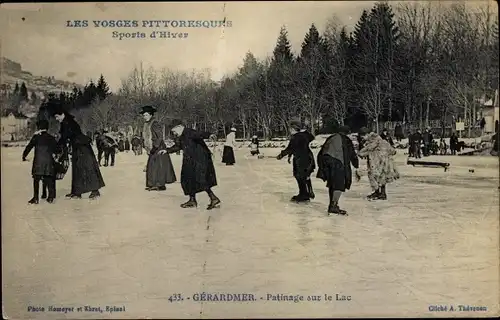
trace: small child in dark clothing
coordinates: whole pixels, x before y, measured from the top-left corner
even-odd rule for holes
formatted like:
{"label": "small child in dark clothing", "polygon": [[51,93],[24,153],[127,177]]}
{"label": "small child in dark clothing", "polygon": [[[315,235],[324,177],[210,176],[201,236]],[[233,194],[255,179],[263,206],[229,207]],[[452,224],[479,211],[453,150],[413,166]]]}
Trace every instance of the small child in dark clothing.
{"label": "small child in dark clothing", "polygon": [[33,185],[34,197],[27,203],[32,204],[38,204],[39,200],[39,188],[40,180],[43,180],[43,191],[42,198],[47,195],[45,189],[48,188],[48,193],[47,202],[51,203],[55,200],[56,192],[55,183],[56,175],[54,155],[57,151],[57,142],[53,136],[47,133],[49,123],[45,120],[39,120],[37,123],[37,131],[28,144],[25,149],[22,156],[22,160],[26,162],[26,158],[32,149],[35,148],[35,153],[32,166]]}

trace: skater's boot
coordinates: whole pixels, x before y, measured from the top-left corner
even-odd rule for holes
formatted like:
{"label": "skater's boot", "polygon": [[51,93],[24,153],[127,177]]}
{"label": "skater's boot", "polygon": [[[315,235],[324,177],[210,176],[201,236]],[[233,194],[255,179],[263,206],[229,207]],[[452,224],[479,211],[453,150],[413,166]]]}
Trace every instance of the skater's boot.
{"label": "skater's boot", "polygon": [[380,194],[379,189],[376,190],[371,194],[366,197],[370,200],[372,200],[378,198]]}
{"label": "skater's boot", "polygon": [[330,203],[329,207],[328,208],[328,215],[336,214],[339,215],[347,215],[347,213],[346,211],[339,208],[338,204],[334,203]]}
{"label": "skater's boot", "polygon": [[380,192],[377,198],[375,199],[380,200],[387,200],[386,190],[385,185],[380,188]]}
{"label": "skater's boot", "polygon": [[69,195],[68,193],[65,197],[67,198],[74,199],[81,199],[81,195],[69,193]]}
{"label": "skater's boot", "polygon": [[97,190],[93,191],[92,191],[89,197],[89,199],[95,199],[99,197],[100,197],[100,192]]}
{"label": "skater's boot", "polygon": [[210,203],[207,208],[207,210],[210,210],[215,208],[221,203],[220,199],[216,196],[215,195],[211,189],[207,190],[207,192],[210,198]]}
{"label": "skater's boot", "polygon": [[194,196],[190,196],[189,200],[186,202],[180,205],[181,208],[192,208],[197,207],[197,202]]}
{"label": "skater's boot", "polygon": [[165,191],[166,190],[166,186],[161,186],[156,189],[159,191]]}
{"label": "skater's boot", "polygon": [[35,197],[32,198],[32,199],[28,201],[28,204],[37,204],[39,203],[39,199]]}
{"label": "skater's boot", "polygon": [[295,201],[296,202],[298,198],[299,200],[300,196],[301,195],[296,195],[292,197],[291,200],[291,201]]}
{"label": "skater's boot", "polygon": [[301,202],[306,202],[310,201],[310,196],[305,194],[298,194],[300,195],[296,196],[295,201],[300,203]]}
{"label": "skater's boot", "polygon": [[53,203],[54,202],[54,198],[50,197],[49,198],[48,197],[46,201],[49,203]]}

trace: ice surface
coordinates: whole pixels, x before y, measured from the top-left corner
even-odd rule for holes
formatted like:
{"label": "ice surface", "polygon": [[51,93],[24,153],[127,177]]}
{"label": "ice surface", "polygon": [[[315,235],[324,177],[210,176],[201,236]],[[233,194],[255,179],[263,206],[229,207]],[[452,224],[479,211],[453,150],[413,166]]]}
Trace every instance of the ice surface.
{"label": "ice surface", "polygon": [[[178,183],[169,186],[166,192],[146,192],[143,171],[147,156],[135,156],[131,153],[118,153],[115,167],[101,168],[106,184],[99,200],[65,200],[64,195],[70,191],[71,173],[57,183],[57,199],[53,205],[43,202],[33,207],[26,203],[32,197],[31,162],[21,162],[22,148],[2,148],[2,263],[4,315],[12,319],[33,318],[181,318],[403,316],[474,316],[499,315],[499,199],[498,157],[479,157],[437,156],[424,159],[451,162],[450,170],[405,166],[404,150],[398,150],[397,162],[403,178],[387,187],[389,200],[384,202],[369,202],[363,198],[371,192],[366,176],[341,198],[341,207],[350,212],[348,217],[326,215],[328,194],[323,182],[313,177],[316,199],[305,205],[291,204],[288,199],[297,192],[290,166],[285,160],[251,158],[247,148],[236,151],[237,166],[222,166],[219,152],[215,157],[219,186],[213,189],[222,201],[221,209],[205,211],[208,200],[205,194],[198,194],[199,209],[180,209],[179,204],[186,200]],[[176,293],[189,297],[198,292],[252,293],[259,297],[271,293],[310,295],[340,294],[352,296],[352,301],[278,302],[260,300],[256,302],[169,302],[167,298]],[[69,313],[63,314],[27,312],[28,306],[126,306],[125,313]],[[429,305],[455,305],[487,306],[488,312],[429,312]],[[172,159],[179,178],[181,156],[173,154]],[[279,150],[262,149],[266,155],[277,155]]]}

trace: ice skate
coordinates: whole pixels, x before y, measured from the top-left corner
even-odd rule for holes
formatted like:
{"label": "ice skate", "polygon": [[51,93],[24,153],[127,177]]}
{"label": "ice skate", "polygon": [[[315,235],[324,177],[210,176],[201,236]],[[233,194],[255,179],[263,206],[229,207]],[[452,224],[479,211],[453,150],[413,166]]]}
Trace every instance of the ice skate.
{"label": "ice skate", "polygon": [[211,201],[209,205],[207,206],[207,210],[212,210],[212,209],[220,207],[220,203],[221,203],[220,199],[216,198],[212,199],[211,200]]}
{"label": "ice skate", "polygon": [[100,192],[98,191],[92,191],[89,197],[89,199],[96,199],[100,197]]}
{"label": "ice skate", "polygon": [[161,186],[157,188],[157,191],[165,191],[166,190],[166,186]]}
{"label": "ice skate", "polygon": [[31,198],[33,199],[29,200],[28,204],[38,204],[39,202],[40,201],[36,198]]}
{"label": "ice skate", "polygon": [[310,200],[309,196],[303,195],[299,195],[292,197],[293,200],[292,201],[299,203],[309,202]]}
{"label": "ice skate", "polygon": [[378,190],[369,195],[367,197],[368,200],[374,200],[378,198],[379,196],[379,192]]}
{"label": "ice skate", "polygon": [[196,200],[192,199],[191,199],[186,202],[180,205],[181,208],[196,208],[197,206],[197,204]]}
{"label": "ice skate", "polygon": [[71,199],[80,199],[82,198],[81,195],[71,194],[72,193],[68,194],[64,197]]}
{"label": "ice skate", "polygon": [[340,209],[338,205],[333,205],[331,204],[328,208],[328,215],[336,214],[339,215],[348,215],[347,212],[347,211]]}
{"label": "ice skate", "polygon": [[379,193],[377,197],[372,200],[387,200],[387,195],[384,193]]}
{"label": "ice skate", "polygon": [[54,202],[54,198],[50,198],[50,197],[45,200],[49,203],[53,203]]}

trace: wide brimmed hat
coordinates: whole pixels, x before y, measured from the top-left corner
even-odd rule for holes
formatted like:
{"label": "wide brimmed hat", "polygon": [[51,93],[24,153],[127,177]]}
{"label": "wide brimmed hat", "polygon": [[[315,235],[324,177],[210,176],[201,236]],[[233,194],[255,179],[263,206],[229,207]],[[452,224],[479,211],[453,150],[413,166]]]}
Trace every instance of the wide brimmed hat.
{"label": "wide brimmed hat", "polygon": [[170,130],[172,130],[174,128],[179,126],[184,125],[183,121],[179,119],[173,119],[170,123]]}
{"label": "wide brimmed hat", "polygon": [[230,131],[236,132],[237,131],[236,128],[232,127],[231,126]]}
{"label": "wide brimmed hat", "polygon": [[150,114],[154,114],[157,110],[153,106],[147,105],[141,108],[140,114],[148,113]]}

